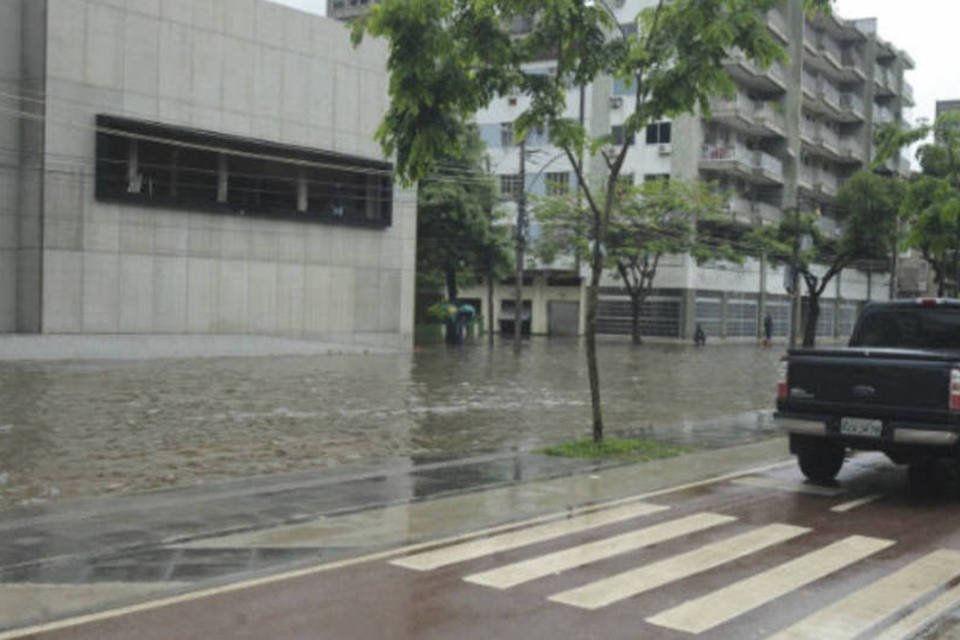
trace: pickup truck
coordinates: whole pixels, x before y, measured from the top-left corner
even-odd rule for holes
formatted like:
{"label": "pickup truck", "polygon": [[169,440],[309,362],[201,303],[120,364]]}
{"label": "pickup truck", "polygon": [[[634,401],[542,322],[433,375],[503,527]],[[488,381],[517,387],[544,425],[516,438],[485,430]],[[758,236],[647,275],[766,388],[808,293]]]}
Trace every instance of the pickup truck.
{"label": "pickup truck", "polygon": [[791,350],[781,363],[778,382],[776,424],[789,434],[790,451],[797,456],[802,473],[816,483],[831,483],[841,468],[848,449],[881,451],[897,464],[909,464],[910,483],[927,481],[932,460],[960,455],[960,300],[923,299],[869,304],[861,311],[847,348]]}

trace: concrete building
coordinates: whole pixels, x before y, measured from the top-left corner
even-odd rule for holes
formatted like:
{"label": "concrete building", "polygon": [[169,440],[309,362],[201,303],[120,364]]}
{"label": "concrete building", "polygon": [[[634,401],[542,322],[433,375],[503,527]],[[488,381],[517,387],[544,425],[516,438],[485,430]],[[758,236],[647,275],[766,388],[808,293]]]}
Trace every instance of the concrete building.
{"label": "concrete building", "polygon": [[949,111],[956,111],[960,112],[960,100],[940,100],[936,102],[936,115],[937,117]]}
{"label": "concrete building", "polygon": [[313,337],[335,342],[406,347],[412,343],[415,240],[415,196],[392,185],[392,168],[372,136],[386,108],[386,46],[370,39],[354,50],[343,24],[261,0],[0,0],[0,332],[108,334],[263,334]]}
{"label": "concrete building", "polygon": [[[624,172],[633,181],[660,179],[705,179],[734,194],[729,203],[730,218],[747,226],[774,222],[795,208],[820,213],[821,226],[830,233],[839,230],[833,202],[843,181],[873,158],[872,133],[881,124],[901,119],[912,102],[912,89],[903,74],[914,66],[909,56],[878,37],[876,21],[806,16],[800,0],[790,0],[767,14],[769,29],[787,50],[790,59],[763,70],[732,51],[726,66],[738,89],[732,99],[714,98],[709,113],[653,124],[632,143]],[[743,265],[715,264],[700,267],[688,256],[672,256],[664,262],[655,281],[656,291],[644,313],[643,326],[645,336],[690,339],[698,323],[713,337],[755,339],[762,330],[762,318],[770,312],[777,335],[787,335],[791,306],[781,269],[752,260]],[[542,266],[531,260],[531,325],[534,333],[569,333],[583,330],[583,303],[577,313],[569,307],[581,289],[553,285],[578,275],[569,262]],[[477,117],[505,198],[512,201],[521,187],[518,179],[520,156],[513,139],[512,122],[529,104],[522,95],[495,101]],[[863,301],[887,297],[888,279],[885,274],[846,270],[825,292],[818,330],[822,336],[847,336]],[[596,136],[608,131],[622,140],[622,123],[633,110],[632,88],[606,78],[586,88],[584,120]],[[526,193],[536,195],[574,187],[577,181],[562,152],[550,146],[546,135],[533,135],[528,142]],[[617,281],[607,278],[602,292],[599,326],[601,333],[629,333],[629,302]],[[652,0],[628,0],[609,4],[625,30],[633,28],[633,19]],[[579,87],[571,87],[567,101],[570,118],[580,117]],[[512,318],[512,286],[499,286],[496,294]],[[887,171],[908,173],[909,161],[904,157],[888,162]],[[532,72],[552,73],[550,60],[529,66]],[[480,299],[480,289],[466,294]]]}

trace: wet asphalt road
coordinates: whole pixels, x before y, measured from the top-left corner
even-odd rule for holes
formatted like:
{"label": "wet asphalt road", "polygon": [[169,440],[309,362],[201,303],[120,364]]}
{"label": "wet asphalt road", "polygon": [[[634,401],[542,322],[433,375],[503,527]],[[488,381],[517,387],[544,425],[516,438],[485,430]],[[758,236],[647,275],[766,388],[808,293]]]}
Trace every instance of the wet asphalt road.
{"label": "wet asphalt road", "polygon": [[560,514],[555,520],[516,523],[506,530],[360,560],[225,593],[214,593],[36,636],[45,640],[109,638],[297,638],[373,639],[572,638],[909,638],[921,633],[930,638],[929,625],[960,605],[960,502],[954,481],[945,481],[943,495],[918,495],[908,490],[904,472],[877,455],[860,455],[847,464],[836,488],[806,485],[792,464],[754,475],[693,486]]}

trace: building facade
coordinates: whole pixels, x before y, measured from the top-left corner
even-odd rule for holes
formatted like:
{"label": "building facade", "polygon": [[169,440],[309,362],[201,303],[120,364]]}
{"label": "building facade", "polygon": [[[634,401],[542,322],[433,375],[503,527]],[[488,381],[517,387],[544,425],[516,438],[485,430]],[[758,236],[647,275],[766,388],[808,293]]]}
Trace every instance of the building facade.
{"label": "building facade", "polygon": [[[737,88],[734,97],[712,99],[710,112],[652,124],[632,142],[623,172],[628,180],[705,179],[732,195],[727,206],[731,219],[745,225],[774,224],[795,207],[818,214],[824,231],[836,233],[839,229],[834,203],[838,190],[848,176],[868,165],[873,156],[873,131],[884,123],[903,120],[903,112],[912,105],[912,89],[904,75],[914,65],[908,55],[878,37],[876,21],[806,16],[800,0],[789,0],[768,13],[768,27],[788,53],[788,61],[761,70],[734,51],[725,65]],[[698,323],[713,337],[755,339],[762,331],[762,319],[770,313],[777,336],[788,334],[791,304],[781,268],[751,260],[742,265],[718,264],[698,266],[689,256],[672,256],[664,262],[655,281],[656,291],[643,313],[643,333],[652,337],[690,339]],[[826,337],[846,336],[863,302],[888,297],[888,275],[846,270],[826,290],[817,332]],[[511,124],[528,105],[523,95],[495,101],[477,117],[507,201],[513,199],[520,188],[518,180],[520,157]],[[581,103],[578,86],[569,88],[568,117],[582,118],[595,136],[608,132],[622,141],[624,120],[633,110],[633,90],[624,83],[608,79],[584,88],[585,96]],[[537,196],[576,186],[576,178],[563,154],[541,132],[527,141],[526,192]],[[571,298],[548,285],[573,267],[569,262],[545,266],[532,261],[531,325],[534,332],[552,333],[561,326],[550,314],[555,302]],[[630,333],[630,304],[618,281],[607,277],[602,289],[599,328],[604,333]],[[634,18],[652,0],[628,0],[610,4],[624,29],[632,29]],[[910,162],[903,156],[887,163],[888,172],[908,174]],[[530,65],[531,72],[553,73],[550,61]],[[505,303],[513,296],[511,286],[501,286],[497,294]],[[581,303],[579,328],[584,327]],[[536,223],[530,233],[536,240]]]}
{"label": "building facade", "polygon": [[[734,97],[712,99],[710,112],[653,124],[632,142],[623,172],[628,180],[704,179],[733,194],[728,205],[731,219],[748,226],[775,223],[794,208],[818,214],[824,231],[839,232],[835,199],[839,188],[850,175],[868,166],[874,155],[873,134],[879,125],[902,120],[913,103],[913,91],[904,74],[914,67],[910,56],[879,37],[876,19],[846,20],[837,16],[808,17],[800,0],[786,0],[768,13],[768,27],[787,52],[789,60],[761,70],[734,51],[725,65],[737,88]],[[643,331],[646,336],[689,340],[699,323],[712,337],[755,339],[762,331],[762,319],[770,313],[777,336],[788,335],[791,300],[786,290],[782,268],[750,259],[744,265],[718,264],[699,266],[687,255],[665,258],[655,281],[656,290],[643,312]],[[476,117],[507,207],[511,209],[521,188],[534,197],[576,187],[576,177],[562,152],[550,145],[546,133],[533,133],[526,142],[526,182],[520,185],[520,156],[512,124],[530,103],[522,96],[508,96],[489,105]],[[584,270],[567,259],[546,265],[529,258],[527,315],[533,333],[558,334],[581,333],[584,325]],[[835,279],[825,293],[817,332],[826,337],[846,336],[863,302],[889,297],[888,274],[848,269]],[[633,91],[625,84],[608,78],[583,88],[571,87],[567,96],[568,118],[582,118],[594,136],[609,134],[622,141],[623,123],[633,109]],[[604,278],[598,327],[602,333],[625,334],[630,332],[629,301],[616,279]],[[626,31],[634,28],[635,17],[654,0],[612,0],[606,3]],[[494,314],[510,323],[514,315],[513,283],[496,282]],[[328,0],[328,15],[350,20],[377,0]],[[885,171],[907,175],[910,161],[902,156],[887,163]],[[478,305],[486,301],[483,285],[463,292]],[[553,73],[550,60],[529,65],[529,72]],[[531,240],[537,240],[537,223],[530,228]]]}
{"label": "building facade", "polygon": [[412,343],[415,239],[415,195],[393,187],[392,168],[372,136],[386,108],[386,49],[371,39],[355,50],[343,24],[260,0],[212,0],[152,3],[118,0],[0,0],[0,332],[107,334],[266,334],[310,337],[344,343],[405,347]]}

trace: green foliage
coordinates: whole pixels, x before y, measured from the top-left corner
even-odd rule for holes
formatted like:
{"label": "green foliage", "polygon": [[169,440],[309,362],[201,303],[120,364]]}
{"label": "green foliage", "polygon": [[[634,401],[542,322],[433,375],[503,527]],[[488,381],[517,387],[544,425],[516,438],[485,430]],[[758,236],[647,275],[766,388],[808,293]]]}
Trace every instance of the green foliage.
{"label": "green foliage", "polygon": [[932,268],[939,295],[958,295],[960,287],[960,114],[948,112],[939,117],[933,127],[934,140],[919,149],[918,153],[924,174],[914,178],[907,187],[902,212],[911,227],[906,245],[917,250]]}
{"label": "green foliage", "polygon": [[614,439],[608,438],[599,443],[589,439],[576,440],[547,448],[543,452],[550,456],[597,460],[614,460],[643,462],[674,457],[693,451],[689,447],[677,446],[644,439]]}
{"label": "green foliage", "polygon": [[417,268],[419,274],[435,274],[424,278],[453,285],[453,290],[446,293],[455,298],[457,277],[490,271],[503,271],[510,261],[508,230],[498,223],[497,195],[494,179],[483,171],[484,149],[474,126],[461,126],[457,144],[457,155],[447,155],[441,158],[442,170],[421,180],[418,195],[418,233]]}
{"label": "green foliage", "polygon": [[[396,154],[398,175],[411,182],[431,173],[439,159],[460,147],[456,123],[469,118],[496,97],[521,94],[530,97],[530,106],[515,123],[518,139],[534,128],[547,128],[554,144],[577,155],[591,146],[584,127],[566,117],[568,84],[583,85],[607,74],[632,82],[638,98],[637,109],[625,120],[626,135],[635,134],[649,123],[707,106],[710,95],[732,91],[732,84],[722,65],[730,49],[737,48],[764,67],[785,55],[766,27],[765,14],[778,0],[665,0],[637,15],[637,33],[624,36],[600,1],[589,6],[578,0],[383,0],[352,26],[355,43],[368,34],[388,40],[391,106],[376,136],[388,154]],[[557,58],[554,76],[526,73],[523,64],[542,58],[545,51]],[[506,25],[535,16],[529,31],[511,36]],[[827,0],[811,0],[810,9],[828,9]]]}

